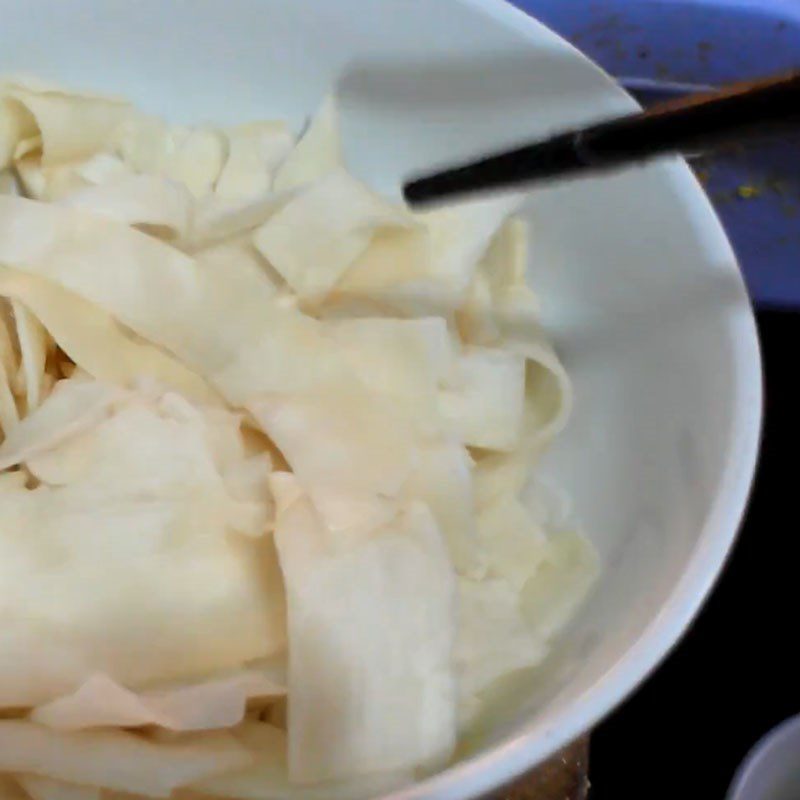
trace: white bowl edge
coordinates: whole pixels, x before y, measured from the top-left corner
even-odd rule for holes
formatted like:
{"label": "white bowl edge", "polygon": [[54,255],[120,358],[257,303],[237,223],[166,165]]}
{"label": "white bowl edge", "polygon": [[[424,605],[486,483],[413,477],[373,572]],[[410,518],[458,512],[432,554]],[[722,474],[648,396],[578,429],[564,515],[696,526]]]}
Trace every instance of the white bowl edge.
{"label": "white bowl edge", "polygon": [[[664,660],[693,622],[714,586],[735,543],[753,484],[760,445],[763,408],[763,379],[761,353],[752,307],[743,279],[740,284],[742,299],[751,309],[750,317],[740,320],[735,341],[737,376],[734,427],[740,432],[728,457],[721,485],[689,565],[661,609],[637,640],[597,685],[574,700],[551,726],[546,736],[532,736],[527,727],[487,751],[457,763],[436,775],[386,796],[385,800],[468,800],[495,790],[549,758],[576,738],[590,730],[636,689]],[[693,172],[683,159],[670,166],[673,180],[696,218],[703,218],[705,232],[714,239],[709,243],[723,259],[739,263],[718,216]],[[523,34],[533,18],[503,0],[462,0]],[[614,79],[577,49],[537,20],[536,25],[546,29],[601,75],[621,94],[628,96]]]}

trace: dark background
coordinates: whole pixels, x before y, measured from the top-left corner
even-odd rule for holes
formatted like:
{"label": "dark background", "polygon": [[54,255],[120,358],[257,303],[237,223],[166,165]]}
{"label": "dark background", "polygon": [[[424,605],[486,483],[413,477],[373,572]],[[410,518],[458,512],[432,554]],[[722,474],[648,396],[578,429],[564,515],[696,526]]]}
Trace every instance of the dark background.
{"label": "dark background", "polygon": [[798,620],[800,577],[800,480],[800,425],[800,312],[764,310],[757,313],[762,344],[765,378],[765,423],[760,462],[748,513],[736,546],[717,587],[691,630],[664,664],[628,702],[598,728],[591,739],[591,800],[641,799],[712,800],[723,799],[735,770],[753,744],[772,727],[800,710],[800,626]]}

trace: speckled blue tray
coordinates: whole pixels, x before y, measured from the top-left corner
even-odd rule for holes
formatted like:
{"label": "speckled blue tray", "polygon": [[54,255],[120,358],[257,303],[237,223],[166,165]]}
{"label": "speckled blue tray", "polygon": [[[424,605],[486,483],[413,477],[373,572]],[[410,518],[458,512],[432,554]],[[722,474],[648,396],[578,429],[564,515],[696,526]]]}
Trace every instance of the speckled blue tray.
{"label": "speckled blue tray", "polygon": [[[800,67],[800,0],[515,0],[516,4],[567,37],[623,83],[645,104],[685,91]],[[724,223],[740,259],[753,298],[758,305],[800,308],[800,135],[708,157],[693,163]]]}

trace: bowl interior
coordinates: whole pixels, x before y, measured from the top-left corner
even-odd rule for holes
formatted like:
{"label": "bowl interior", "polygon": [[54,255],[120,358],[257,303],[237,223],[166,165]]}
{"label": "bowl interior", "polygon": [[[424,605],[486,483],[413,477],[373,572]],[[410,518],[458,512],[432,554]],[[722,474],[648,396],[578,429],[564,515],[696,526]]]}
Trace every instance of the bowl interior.
{"label": "bowl interior", "polygon": [[[586,530],[601,552],[605,568],[597,589],[546,669],[515,682],[512,700],[499,698],[494,720],[478,754],[446,774],[404,793],[403,797],[464,797],[507,779],[582,731],[623,697],[663,655],[688,622],[717,573],[736,530],[754,466],[761,407],[760,365],[753,319],[734,258],[707,200],[683,163],[674,160],[616,175],[536,191],[526,207],[532,228],[530,277],[543,299],[545,322],[575,382],[577,402],[574,420],[546,463],[549,476],[569,493]],[[0,72],[28,72],[64,83],[123,94],[153,112],[188,121],[289,117],[297,126],[335,83],[341,92],[350,161],[355,171],[382,189],[396,193],[402,177],[413,171],[634,107],[605,75],[552,33],[498,0],[339,0],[334,3],[275,0],[96,0],[1,2],[4,24],[0,30]]]}

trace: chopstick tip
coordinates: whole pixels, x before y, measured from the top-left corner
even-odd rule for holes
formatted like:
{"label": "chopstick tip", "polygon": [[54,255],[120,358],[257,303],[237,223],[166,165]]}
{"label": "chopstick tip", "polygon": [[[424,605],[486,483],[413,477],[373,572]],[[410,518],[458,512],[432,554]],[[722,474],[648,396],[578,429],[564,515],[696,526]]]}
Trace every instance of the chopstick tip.
{"label": "chopstick tip", "polygon": [[402,187],[402,192],[403,198],[408,205],[413,208],[421,207],[431,202],[435,198],[431,198],[426,188],[426,182],[424,178],[422,179],[415,179],[405,182]]}

